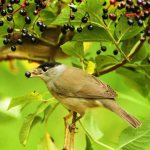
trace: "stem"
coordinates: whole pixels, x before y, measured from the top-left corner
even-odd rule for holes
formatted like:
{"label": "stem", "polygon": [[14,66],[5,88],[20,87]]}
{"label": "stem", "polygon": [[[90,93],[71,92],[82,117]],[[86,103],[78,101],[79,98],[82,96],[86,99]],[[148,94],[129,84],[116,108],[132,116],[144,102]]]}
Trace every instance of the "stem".
{"label": "stem", "polygon": [[108,149],[109,150],[115,150],[115,149],[101,142],[96,140],[88,133],[80,120],[79,121],[81,126],[87,135],[91,140],[99,145],[100,145]]}
{"label": "stem", "polygon": [[76,123],[77,113],[75,112],[73,112],[72,124],[70,125],[72,125],[70,133],[70,150],[74,150],[74,138],[75,132],[76,126],[75,128]]}
{"label": "stem", "polygon": [[[98,73],[94,73],[93,75],[97,76],[105,74],[109,72],[113,71],[122,66],[128,62],[127,59],[123,59],[122,62],[113,66],[101,71]],[[134,56],[141,48],[143,46],[144,42],[145,41],[141,40],[139,41],[138,41],[132,49],[128,56],[127,55],[129,61],[130,60],[134,57]]]}

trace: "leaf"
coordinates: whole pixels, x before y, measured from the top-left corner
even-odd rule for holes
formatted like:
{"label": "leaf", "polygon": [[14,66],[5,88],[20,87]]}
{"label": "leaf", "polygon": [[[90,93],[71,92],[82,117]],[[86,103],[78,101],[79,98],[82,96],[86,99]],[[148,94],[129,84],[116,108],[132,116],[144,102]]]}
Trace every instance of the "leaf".
{"label": "leaf", "polygon": [[88,136],[86,134],[86,146],[85,150],[95,150],[92,148],[92,144]]}
{"label": "leaf", "polygon": [[135,24],[131,26],[127,24],[129,23],[126,22],[128,22],[127,18],[125,16],[121,16],[119,21],[117,25],[115,30],[115,34],[119,41],[125,40],[131,38],[132,38],[140,33],[143,29],[143,28],[138,26],[138,25],[134,23]]}
{"label": "leaf", "polygon": [[95,58],[96,66],[97,71],[99,71],[110,66],[117,64],[118,62],[116,59],[111,56],[107,55],[108,56],[101,55],[99,55]]}
{"label": "leaf", "polygon": [[68,55],[77,57],[82,58],[84,57],[84,52],[83,43],[81,42],[69,42],[71,41],[67,42],[61,46],[62,49],[64,53],[68,54]]}
{"label": "leaf", "polygon": [[28,139],[31,129],[33,126],[34,125],[40,121],[42,119],[34,114],[29,114],[31,115],[28,115],[25,119],[20,131],[19,137],[20,141],[21,144],[26,145]]}
{"label": "leaf", "polygon": [[75,41],[91,42],[93,41],[94,42],[111,42],[112,40],[112,39],[108,33],[105,29],[100,27],[94,26],[93,30],[91,31],[88,30],[87,27],[83,28],[83,29],[82,33],[76,33],[72,40]]}
{"label": "leaf", "polygon": [[118,149],[122,148],[124,150],[149,150],[150,144],[150,121],[144,121],[142,126],[140,128],[136,129],[134,129],[130,127],[127,128],[121,133],[119,141],[119,147]]}
{"label": "leaf", "polygon": [[46,132],[44,136],[41,140],[39,144],[38,143],[38,147],[37,150],[58,150],[54,142],[50,136],[49,133]]}
{"label": "leaf", "polygon": [[88,112],[83,118],[81,121],[81,122],[84,127],[84,128],[86,131],[92,138],[93,139],[96,141],[100,139],[103,135],[103,134],[99,129],[96,122],[95,121],[91,113],[92,112]]}
{"label": "leaf", "polygon": [[146,77],[144,71],[140,70],[142,71],[137,70],[135,67],[128,67],[124,68],[120,68],[116,70],[118,71],[115,71],[120,74],[125,77],[126,78],[124,78],[129,87],[134,89],[135,90],[136,90],[142,94],[143,96],[147,96],[149,93],[150,86],[150,82],[149,78]]}
{"label": "leaf", "polygon": [[16,106],[21,105],[25,105],[23,104],[29,103],[33,101],[42,101],[43,100],[42,95],[37,92],[33,92],[24,96],[13,98],[12,99],[9,105],[8,109],[9,109]]}

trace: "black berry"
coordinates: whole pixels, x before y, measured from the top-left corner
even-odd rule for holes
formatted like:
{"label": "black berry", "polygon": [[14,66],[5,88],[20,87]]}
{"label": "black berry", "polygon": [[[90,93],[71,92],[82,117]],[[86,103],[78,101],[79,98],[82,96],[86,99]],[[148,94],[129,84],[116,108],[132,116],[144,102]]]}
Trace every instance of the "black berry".
{"label": "black berry", "polygon": [[9,43],[9,39],[6,38],[3,40],[3,44],[6,45]]}
{"label": "black berry", "polygon": [[70,19],[73,20],[75,19],[75,16],[74,15],[70,15]]}
{"label": "black berry", "polygon": [[93,30],[94,26],[93,28],[93,25],[89,24],[91,25],[88,25],[88,29],[89,31]]}
{"label": "black berry", "polygon": [[139,26],[143,26],[143,21],[140,19],[137,21]]}
{"label": "black berry", "polygon": [[26,14],[26,11],[23,9],[20,10],[20,15],[25,16],[26,16],[27,12]]}
{"label": "black berry", "polygon": [[77,12],[77,8],[71,7],[73,8],[71,8],[73,12]]}
{"label": "black berry", "polygon": [[43,25],[43,22],[41,21],[37,21],[37,26],[39,26],[39,27]]}
{"label": "black berry", "polygon": [[36,42],[36,38],[34,37],[32,37],[31,40],[32,43],[35,43]]}
{"label": "black berry", "polygon": [[129,25],[133,25],[134,23],[135,22],[131,19],[129,19],[128,22]]}
{"label": "black berry", "polygon": [[3,26],[4,23],[1,19],[0,22],[0,26]]}
{"label": "black berry", "polygon": [[75,29],[73,25],[70,25],[69,27],[70,31],[74,31]]}
{"label": "black berry", "polygon": [[108,19],[108,14],[103,14],[102,17],[104,19]]}
{"label": "black berry", "polygon": [[115,14],[109,14],[109,18],[114,21],[118,18],[117,17]]}
{"label": "black berry", "polygon": [[12,13],[14,11],[13,8],[14,7],[8,7],[7,10],[8,13]]}
{"label": "black berry", "polygon": [[104,53],[107,49],[107,47],[105,46],[101,46],[101,49]]}
{"label": "black berry", "polygon": [[13,19],[12,15],[8,15],[7,18],[8,21],[11,21]]}
{"label": "black berry", "polygon": [[8,27],[7,30],[8,33],[12,33],[13,31],[13,27]]}
{"label": "black berry", "polygon": [[18,39],[17,42],[17,43],[21,45],[23,43],[22,39]]}
{"label": "black berry", "polygon": [[97,50],[96,54],[99,55],[101,52],[101,50]]}
{"label": "black berry", "polygon": [[118,53],[118,50],[114,50],[113,53],[115,55],[119,54]]}
{"label": "black berry", "polygon": [[12,45],[11,48],[12,51],[15,51],[16,50],[16,46],[14,45]]}
{"label": "black berry", "polygon": [[28,79],[31,75],[31,73],[30,72],[26,72],[25,75]]}
{"label": "black berry", "polygon": [[4,16],[6,15],[6,10],[4,8],[1,12],[1,15]]}
{"label": "black berry", "polygon": [[26,24],[30,24],[31,22],[31,18],[28,16],[26,16],[25,19]]}
{"label": "black berry", "polygon": [[25,28],[23,28],[22,31],[23,33],[27,33],[29,31]]}
{"label": "black berry", "polygon": [[68,24],[64,24],[63,28],[66,30],[70,27],[69,26]]}
{"label": "black berry", "polygon": [[81,20],[83,24],[84,23],[87,23],[88,19],[89,18],[84,16]]}
{"label": "black berry", "polygon": [[78,31],[79,33],[82,32],[83,28],[82,30],[82,27],[78,27],[77,29],[77,33]]}

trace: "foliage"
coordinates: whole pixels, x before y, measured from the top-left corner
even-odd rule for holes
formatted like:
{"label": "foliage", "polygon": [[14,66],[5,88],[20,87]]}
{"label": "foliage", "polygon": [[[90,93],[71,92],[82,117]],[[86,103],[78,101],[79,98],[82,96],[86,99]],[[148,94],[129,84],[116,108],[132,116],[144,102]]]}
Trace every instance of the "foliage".
{"label": "foliage", "polygon": [[[118,117],[111,112],[104,109],[93,109],[82,118],[77,124],[79,130],[75,137],[75,150],[100,150],[120,150],[148,150],[150,146],[149,130],[150,102],[150,41],[150,3],[146,0],[137,5],[138,1],[134,0],[132,5],[128,0],[119,1],[107,0],[75,0],[77,1],[63,0],[59,1],[55,0],[33,0],[29,1],[23,0],[8,0],[10,1],[0,0],[0,7],[0,79],[0,123],[1,141],[7,141],[4,143],[0,142],[1,149],[6,150],[16,149],[23,150],[37,149],[38,150],[53,150],[62,149],[64,133],[64,129],[63,118],[67,113],[66,109],[60,105],[48,92],[44,83],[37,79],[26,79],[24,75],[25,71],[36,67],[43,62],[56,60],[71,66],[78,67],[103,80],[116,90],[118,94],[117,102],[127,110],[139,118],[143,123],[141,127],[137,129],[133,129],[129,127]],[[20,11],[26,11],[25,15]],[[1,61],[7,60],[7,63]],[[13,12],[9,11],[13,8]],[[19,139],[21,144],[17,140]]]}

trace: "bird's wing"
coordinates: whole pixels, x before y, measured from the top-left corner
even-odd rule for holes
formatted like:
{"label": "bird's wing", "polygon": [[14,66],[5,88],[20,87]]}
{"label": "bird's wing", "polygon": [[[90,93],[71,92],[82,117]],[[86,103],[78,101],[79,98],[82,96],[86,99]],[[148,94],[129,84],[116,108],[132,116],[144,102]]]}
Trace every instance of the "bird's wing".
{"label": "bird's wing", "polygon": [[[102,98],[112,98],[112,99],[116,97],[117,95],[108,85],[101,81],[97,79],[93,76],[88,74],[80,69],[70,67],[72,68],[67,68],[63,73],[54,83],[54,84],[56,88],[58,93],[68,97],[72,97],[87,98],[93,99]],[[69,76],[68,77],[68,78],[65,77]]]}

